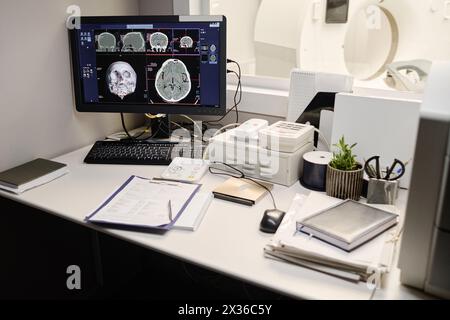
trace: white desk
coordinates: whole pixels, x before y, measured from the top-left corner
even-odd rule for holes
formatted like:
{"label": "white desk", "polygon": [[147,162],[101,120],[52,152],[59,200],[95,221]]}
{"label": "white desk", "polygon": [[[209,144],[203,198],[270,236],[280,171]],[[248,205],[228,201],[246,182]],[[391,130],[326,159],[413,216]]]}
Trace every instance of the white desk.
{"label": "white desk", "polygon": [[[225,201],[214,199],[199,229],[195,232],[172,230],[163,235],[150,234],[101,228],[84,222],[85,216],[91,213],[131,175],[150,177],[160,176],[165,167],[156,166],[87,165],[83,160],[90,146],[54,159],[68,165],[70,173],[62,178],[18,196],[0,190],[0,195],[107,234],[174,257],[296,298],[309,299],[370,299],[372,292],[364,283],[355,284],[305,268],[264,258],[262,249],[271,236],[259,232],[259,223],[265,210],[272,206],[269,195],[251,208]],[[385,287],[375,293],[374,298],[381,299],[406,299],[427,298],[423,293],[400,285],[398,270],[394,270],[386,279]],[[295,193],[309,193],[298,183],[290,188],[275,186],[274,193],[278,206],[283,210],[288,210]],[[227,178],[207,174],[202,181],[202,190],[210,191]],[[402,192],[399,203],[403,211],[406,200],[406,192]]]}

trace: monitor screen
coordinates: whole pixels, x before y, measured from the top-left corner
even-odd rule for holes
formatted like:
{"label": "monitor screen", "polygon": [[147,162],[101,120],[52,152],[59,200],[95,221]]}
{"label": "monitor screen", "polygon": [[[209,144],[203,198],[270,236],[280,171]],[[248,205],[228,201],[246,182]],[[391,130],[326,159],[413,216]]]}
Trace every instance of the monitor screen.
{"label": "monitor screen", "polygon": [[326,19],[326,23],[347,23],[348,19],[349,4],[349,0],[327,0]]}
{"label": "monitor screen", "polygon": [[226,67],[225,33],[226,25],[225,17],[219,16],[193,17],[166,16],[160,17],[140,16],[138,17],[81,17],[80,29],[71,30],[72,57],[77,110],[87,112],[103,112],[189,114],[221,115],[225,113]]}

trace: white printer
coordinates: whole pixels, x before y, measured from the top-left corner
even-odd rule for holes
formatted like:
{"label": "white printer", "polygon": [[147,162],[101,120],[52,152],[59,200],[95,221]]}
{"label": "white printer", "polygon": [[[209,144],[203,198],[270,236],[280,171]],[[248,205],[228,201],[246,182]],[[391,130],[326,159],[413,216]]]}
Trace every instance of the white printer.
{"label": "white printer", "polygon": [[303,169],[303,155],[313,150],[314,146],[314,127],[295,123],[281,121],[269,126],[266,120],[252,119],[237,128],[216,136],[210,140],[208,150],[208,158],[214,167],[223,169],[227,168],[213,162],[228,164],[241,171],[247,176],[286,186],[290,186],[298,181]]}

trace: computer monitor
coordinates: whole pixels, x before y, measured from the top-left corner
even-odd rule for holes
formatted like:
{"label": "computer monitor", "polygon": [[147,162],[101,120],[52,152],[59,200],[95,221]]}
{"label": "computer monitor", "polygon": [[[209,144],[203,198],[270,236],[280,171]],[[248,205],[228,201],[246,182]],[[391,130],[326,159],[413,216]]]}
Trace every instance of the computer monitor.
{"label": "computer monitor", "polygon": [[226,110],[226,18],[221,16],[111,16],[109,17],[80,17],[80,28],[71,30],[70,35],[76,109],[81,112],[106,112],[129,113],[223,115]]}

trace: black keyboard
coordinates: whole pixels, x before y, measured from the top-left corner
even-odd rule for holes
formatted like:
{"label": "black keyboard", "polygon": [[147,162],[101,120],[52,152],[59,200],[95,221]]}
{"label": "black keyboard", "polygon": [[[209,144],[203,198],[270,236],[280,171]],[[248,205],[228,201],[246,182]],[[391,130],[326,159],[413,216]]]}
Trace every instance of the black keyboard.
{"label": "black keyboard", "polygon": [[85,163],[96,164],[117,164],[140,165],[167,165],[171,163],[172,157],[172,150],[177,143],[161,142],[152,142],[138,141],[134,141],[97,141],[91,149],[84,160]]}
{"label": "black keyboard", "polygon": [[97,141],[91,149],[84,160],[85,163],[94,164],[115,164],[138,165],[169,165],[174,157],[198,158],[202,158],[206,145],[202,144],[159,142],[152,142],[133,140],[131,141]]}
{"label": "black keyboard", "polygon": [[176,144],[173,148],[172,155],[175,157],[194,158],[201,159],[203,158],[203,154],[207,146],[207,143],[197,141],[197,143],[182,143]]}

